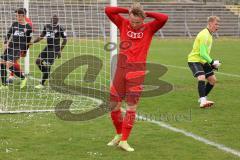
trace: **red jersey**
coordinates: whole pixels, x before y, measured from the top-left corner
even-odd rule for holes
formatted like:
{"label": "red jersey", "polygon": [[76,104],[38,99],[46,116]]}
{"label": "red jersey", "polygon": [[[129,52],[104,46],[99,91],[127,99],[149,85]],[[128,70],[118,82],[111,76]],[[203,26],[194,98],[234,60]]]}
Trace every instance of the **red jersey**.
{"label": "red jersey", "polygon": [[146,60],[149,48],[153,37],[155,32],[156,32],[161,28],[162,28],[168,19],[168,16],[164,14],[160,13],[150,12],[145,12],[146,16],[149,17],[156,19],[154,20],[143,24],[140,29],[136,30],[132,29],[129,20],[118,14],[121,13],[129,13],[128,9],[123,8],[119,7],[105,7],[105,12],[109,18],[118,28],[120,32],[120,49],[119,54],[124,54],[127,58],[127,62],[132,63],[146,63]]}

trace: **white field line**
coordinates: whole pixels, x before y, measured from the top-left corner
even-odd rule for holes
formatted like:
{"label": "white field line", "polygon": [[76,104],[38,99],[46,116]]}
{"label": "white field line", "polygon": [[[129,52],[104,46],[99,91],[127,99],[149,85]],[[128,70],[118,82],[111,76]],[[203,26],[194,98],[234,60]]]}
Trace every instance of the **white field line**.
{"label": "white field line", "polygon": [[[161,127],[165,128],[174,132],[180,133],[188,137],[190,137],[205,144],[218,148],[218,149],[223,151],[234,155],[240,157],[240,151],[233,149],[222,144],[217,143],[207,139],[194,134],[190,132],[185,131],[185,130],[174,127],[166,123],[159,121],[149,119],[139,115],[137,117],[151,123],[159,125]],[[188,67],[178,66],[173,65],[161,64],[167,67],[175,68],[180,69],[188,70],[189,69]],[[225,76],[234,77],[240,78],[240,75],[236,74],[232,74],[220,72],[216,72],[214,73],[220,74]]]}
{"label": "white field line", "polygon": [[199,136],[190,132],[185,131],[185,130],[174,127],[166,123],[159,121],[149,119],[140,115],[137,115],[137,118],[140,119],[141,119],[150,123],[157,124],[159,126],[174,132],[183,134],[184,135],[188,137],[190,137],[194,139],[207,145],[209,145],[215,147],[220,150],[234,155],[240,157],[240,151],[233,149],[222,144],[217,143],[207,139]]}
{"label": "white field line", "polygon": [[[233,77],[240,78],[240,75],[236,74],[233,74],[221,72],[215,71],[214,73],[226,76],[231,77]],[[189,71],[191,70],[187,67],[179,66],[164,64],[161,64],[167,67],[180,69],[189,70]]]}

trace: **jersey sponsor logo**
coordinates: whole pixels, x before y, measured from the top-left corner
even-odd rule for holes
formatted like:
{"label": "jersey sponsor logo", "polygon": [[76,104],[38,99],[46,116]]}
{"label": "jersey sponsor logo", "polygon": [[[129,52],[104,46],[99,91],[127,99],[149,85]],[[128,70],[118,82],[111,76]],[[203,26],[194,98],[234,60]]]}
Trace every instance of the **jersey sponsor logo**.
{"label": "jersey sponsor logo", "polygon": [[66,31],[65,33],[64,31],[63,34],[66,38],[67,34]]}
{"label": "jersey sponsor logo", "polygon": [[139,32],[137,33],[132,31],[128,31],[127,34],[128,37],[135,39],[139,39],[143,38],[144,35],[143,32]]}
{"label": "jersey sponsor logo", "polygon": [[24,37],[24,32],[22,32],[18,30],[17,29],[14,33],[14,36],[17,36]]}
{"label": "jersey sponsor logo", "polygon": [[55,33],[51,32],[46,32],[46,37],[51,38],[55,38]]}

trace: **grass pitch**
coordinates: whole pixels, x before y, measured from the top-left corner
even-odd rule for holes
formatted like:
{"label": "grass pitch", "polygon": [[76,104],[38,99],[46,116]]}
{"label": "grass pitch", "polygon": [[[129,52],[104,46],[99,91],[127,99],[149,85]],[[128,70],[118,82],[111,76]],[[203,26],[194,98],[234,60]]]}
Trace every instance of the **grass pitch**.
{"label": "grass pitch", "polygon": [[[92,120],[83,122],[77,121],[64,121],[60,119],[53,113],[36,113],[32,114],[0,114],[0,159],[17,160],[38,160],[49,159],[53,160],[78,159],[138,159],[143,160],[148,159],[159,160],[157,159],[176,160],[190,160],[195,159],[204,160],[208,159],[231,160],[240,159],[238,157],[178,133],[176,133],[145,121],[138,120],[132,132],[129,142],[136,151],[133,153],[127,153],[117,148],[113,148],[106,146],[107,142],[113,137],[114,131],[108,113],[102,116]],[[218,81],[217,85],[209,95],[209,99],[216,102],[215,107],[208,109],[200,109],[197,100],[196,80],[192,77],[191,72],[187,66],[187,55],[191,50],[193,39],[154,39],[150,51],[148,58],[148,62],[166,65],[168,72],[159,78],[171,84],[175,87],[171,92],[160,96],[148,98],[142,98],[139,104],[139,113],[153,119],[164,122],[173,126],[195,134],[217,143],[221,144],[239,151],[240,150],[239,97],[240,90],[239,81],[240,77],[239,58],[239,39],[235,39],[221,38],[214,41],[211,54],[213,58],[221,60],[223,64],[216,74]],[[75,102],[74,107],[80,108],[84,111],[95,105],[91,100],[82,98],[81,96],[58,93],[49,88],[42,91],[37,91],[34,87],[38,82],[36,79],[40,78],[40,73],[34,63],[35,60],[44,45],[36,45],[31,51],[31,69],[32,77],[37,78],[29,80],[27,89],[20,90],[18,86],[18,81],[7,91],[1,91],[1,106],[5,109],[10,109],[14,110],[23,109],[47,109],[52,108],[61,100],[72,98]],[[63,54],[62,60],[57,60],[53,70],[68,60],[83,53],[97,56],[102,59],[104,66],[96,80],[97,84],[85,83],[81,81],[87,68],[81,67],[70,74],[65,82],[74,85],[89,85],[89,87],[101,89],[109,84],[109,58],[103,50],[98,48],[103,47],[102,42],[97,42],[89,43],[85,41],[78,42],[74,41],[70,41]],[[13,103],[12,98],[15,99]],[[13,108],[6,108],[9,106]]]}

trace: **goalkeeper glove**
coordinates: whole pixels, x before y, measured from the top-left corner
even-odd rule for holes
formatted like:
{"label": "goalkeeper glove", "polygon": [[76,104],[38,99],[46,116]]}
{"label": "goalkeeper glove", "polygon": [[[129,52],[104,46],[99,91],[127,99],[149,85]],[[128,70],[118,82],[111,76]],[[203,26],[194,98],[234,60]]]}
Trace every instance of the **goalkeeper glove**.
{"label": "goalkeeper glove", "polygon": [[221,64],[222,63],[218,60],[212,60],[212,62],[210,64],[213,69],[218,70],[218,69]]}

